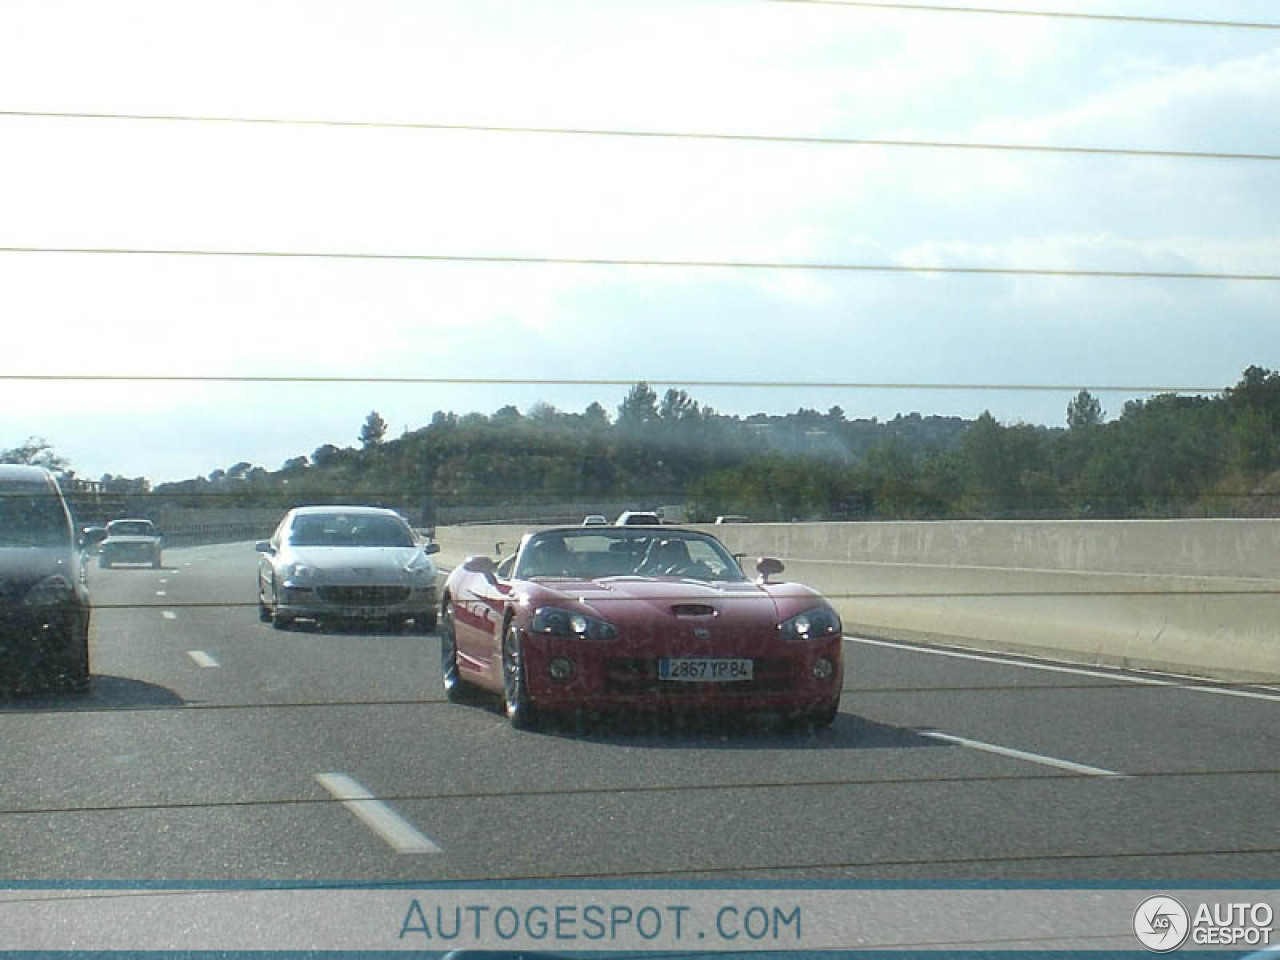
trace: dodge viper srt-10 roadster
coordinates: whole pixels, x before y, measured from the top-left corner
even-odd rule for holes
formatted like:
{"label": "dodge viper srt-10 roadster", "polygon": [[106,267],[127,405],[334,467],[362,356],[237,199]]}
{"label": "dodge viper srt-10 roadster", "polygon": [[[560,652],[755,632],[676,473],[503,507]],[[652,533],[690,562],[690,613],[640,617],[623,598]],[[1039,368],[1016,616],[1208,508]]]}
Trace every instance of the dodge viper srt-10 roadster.
{"label": "dodge viper srt-10 roadster", "polygon": [[779,560],[760,559],[757,579],[747,579],[737,561],[717,539],[703,532],[669,527],[596,527],[551,528],[523,536],[516,554],[501,560],[473,555],[451,572],[442,595],[440,625],[443,683],[450,700],[462,699],[471,687],[501,694],[508,719],[517,727],[533,726],[541,715],[619,708],[777,713],[790,725],[828,726],[837,714],[843,676],[841,618],[817,592],[798,584],[769,581],[784,570]]}

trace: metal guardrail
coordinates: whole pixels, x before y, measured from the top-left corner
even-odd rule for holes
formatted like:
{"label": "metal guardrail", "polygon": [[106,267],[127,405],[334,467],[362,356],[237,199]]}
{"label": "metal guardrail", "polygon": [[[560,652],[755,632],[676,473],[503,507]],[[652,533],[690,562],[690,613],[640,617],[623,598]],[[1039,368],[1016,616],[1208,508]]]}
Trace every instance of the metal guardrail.
{"label": "metal guardrail", "polygon": [[164,531],[166,546],[178,546],[265,539],[271,535],[275,526],[259,523],[211,523],[175,527]]}

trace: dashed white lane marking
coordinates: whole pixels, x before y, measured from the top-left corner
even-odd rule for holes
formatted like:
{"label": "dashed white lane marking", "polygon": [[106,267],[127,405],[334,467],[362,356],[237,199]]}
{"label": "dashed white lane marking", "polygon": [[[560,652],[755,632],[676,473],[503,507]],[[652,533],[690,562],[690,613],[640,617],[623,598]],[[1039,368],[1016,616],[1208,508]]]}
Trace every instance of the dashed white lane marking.
{"label": "dashed white lane marking", "polygon": [[161,614],[164,619],[171,620],[177,620],[177,615],[174,611],[166,610]]}
{"label": "dashed white lane marking", "polygon": [[164,590],[157,590],[155,595],[162,597],[167,595],[167,592]]}
{"label": "dashed white lane marking", "polygon": [[441,849],[415,827],[384,803],[376,798],[364,787],[349,776],[339,773],[323,773],[315,775],[315,780],[396,851],[401,854],[442,853]]}
{"label": "dashed white lane marking", "polygon": [[1280,693],[1273,694],[1255,690],[1245,690],[1174,679],[1129,674],[1084,668],[1003,658],[999,656],[949,649],[945,649],[846,635],[845,640],[852,643],[884,647],[918,653],[962,659],[1010,667],[1029,669],[1109,680],[1117,680],[1134,684],[1167,687],[1188,691],[1270,701],[1280,703]]}
{"label": "dashed white lane marking", "polygon": [[168,583],[168,579],[166,578],[160,578],[158,582],[161,584],[166,584]]}
{"label": "dashed white lane marking", "polygon": [[220,666],[217,660],[207,653],[199,650],[188,651],[188,655],[202,668],[215,668]]}
{"label": "dashed white lane marking", "polygon": [[919,731],[921,736],[966,747],[980,751],[1022,760],[1066,770],[1071,772],[1094,776],[1123,777],[1121,773],[1070,761],[1024,751],[934,731]]}

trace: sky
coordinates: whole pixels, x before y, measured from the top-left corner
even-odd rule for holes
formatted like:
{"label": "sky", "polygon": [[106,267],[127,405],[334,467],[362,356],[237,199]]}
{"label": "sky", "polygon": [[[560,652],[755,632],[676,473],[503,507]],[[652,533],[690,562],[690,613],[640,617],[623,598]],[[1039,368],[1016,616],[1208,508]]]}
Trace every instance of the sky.
{"label": "sky", "polygon": [[[492,412],[505,405],[616,408],[631,382],[753,381],[753,386],[687,386],[694,398],[727,414],[841,406],[851,418],[918,412],[1060,425],[1076,388],[1221,389],[1252,364],[1280,368],[1280,282],[449,260],[468,257],[1280,274],[1280,161],[386,127],[377,123],[1006,144],[1280,155],[1280,31],[745,0],[112,0],[8,0],[0,6],[0,386],[0,449],[41,435],[83,476],[195,477],[243,460],[272,469],[325,443],[354,446],[366,413],[378,409],[394,433],[426,426],[435,410]],[[1274,0],[991,0],[986,7],[1280,23]],[[413,255],[419,260],[32,252],[12,248]],[[33,116],[32,112],[346,122],[355,126]],[[1139,392],[1099,392],[1110,417]],[[908,384],[874,389],[810,384]]]}

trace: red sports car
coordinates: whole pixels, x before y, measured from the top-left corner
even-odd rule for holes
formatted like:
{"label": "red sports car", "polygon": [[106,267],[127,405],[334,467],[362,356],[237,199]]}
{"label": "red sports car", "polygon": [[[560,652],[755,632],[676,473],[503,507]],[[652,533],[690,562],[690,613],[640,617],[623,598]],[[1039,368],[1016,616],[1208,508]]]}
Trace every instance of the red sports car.
{"label": "red sports car", "polygon": [[525,535],[515,555],[500,562],[474,555],[452,571],[443,592],[440,629],[444,686],[450,700],[462,699],[468,686],[502,694],[508,719],[518,728],[536,724],[539,713],[590,710],[612,706],[775,711],[792,723],[826,727],[836,717],[843,679],[841,618],[817,592],[798,584],[769,582],[784,569],[778,560],[761,559],[756,580],[748,580],[732,554],[714,537],[697,531],[659,527],[576,527],[550,529]]}

